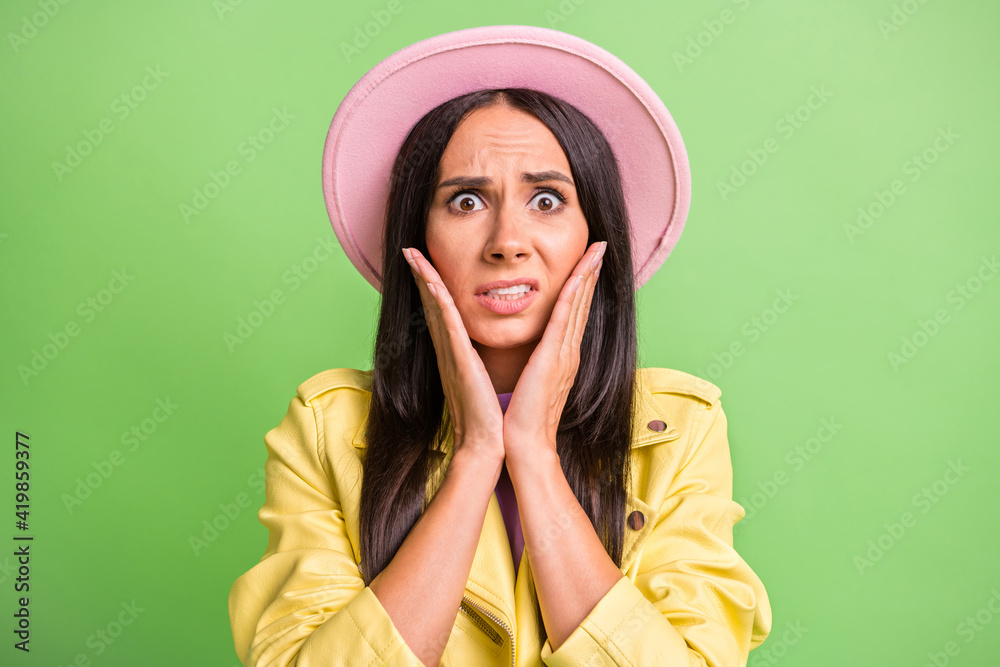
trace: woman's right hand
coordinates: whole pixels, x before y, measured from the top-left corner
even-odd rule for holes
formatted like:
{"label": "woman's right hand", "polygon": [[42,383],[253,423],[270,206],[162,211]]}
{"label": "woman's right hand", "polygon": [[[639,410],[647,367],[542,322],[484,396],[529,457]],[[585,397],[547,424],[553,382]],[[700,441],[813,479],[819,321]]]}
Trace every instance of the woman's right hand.
{"label": "woman's right hand", "polygon": [[455,435],[455,453],[462,450],[497,464],[498,473],[505,454],[503,438],[503,413],[491,380],[481,358],[472,345],[454,301],[434,267],[416,248],[404,248],[403,252],[417,283],[425,316],[435,350],[442,384]]}

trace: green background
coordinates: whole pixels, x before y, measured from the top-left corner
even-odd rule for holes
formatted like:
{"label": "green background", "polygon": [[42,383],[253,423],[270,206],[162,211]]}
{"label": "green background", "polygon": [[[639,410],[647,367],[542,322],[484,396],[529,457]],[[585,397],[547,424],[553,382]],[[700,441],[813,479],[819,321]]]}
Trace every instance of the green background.
{"label": "green background", "polygon": [[[353,83],[378,61],[416,40],[462,28],[492,24],[531,24],[561,29],[592,41],[628,62],[660,94],[682,132],[691,161],[694,194],[686,229],[670,259],[638,294],[643,365],[678,368],[713,381],[723,389],[735,475],[734,495],[748,511],[736,531],[736,547],[767,586],[774,617],[772,636],[751,655],[750,665],[927,665],[995,666],[1000,650],[1000,594],[996,416],[1000,283],[989,263],[997,251],[998,4],[967,0],[616,2],[595,0],[493,3],[409,1],[350,58],[342,50],[387,3],[50,2],[6,1],[0,8],[2,95],[0,206],[2,425],[0,568],[0,664],[66,665],[82,654],[95,665],[236,665],[226,607],[229,586],[263,554],[267,531],[255,520],[262,494],[263,435],[280,421],[299,382],[328,367],[369,368],[378,296],[337,249],[321,195],[321,154],[332,114]],[[31,654],[13,649],[14,432],[31,435]],[[245,341],[228,345],[225,337],[276,289],[282,300]],[[241,169],[195,216],[181,212],[230,160]],[[102,126],[113,128],[69,171],[54,166]],[[132,601],[141,611],[110,645],[98,638]],[[278,109],[293,117],[252,154],[245,143],[266,128]],[[223,514],[222,505],[241,512],[199,548],[190,542]],[[21,376],[47,344],[50,357],[39,372]],[[157,399],[177,406],[158,423]],[[873,212],[871,224],[858,225],[859,207]],[[91,495],[67,506],[82,482]],[[144,441],[121,438],[146,426]]]}

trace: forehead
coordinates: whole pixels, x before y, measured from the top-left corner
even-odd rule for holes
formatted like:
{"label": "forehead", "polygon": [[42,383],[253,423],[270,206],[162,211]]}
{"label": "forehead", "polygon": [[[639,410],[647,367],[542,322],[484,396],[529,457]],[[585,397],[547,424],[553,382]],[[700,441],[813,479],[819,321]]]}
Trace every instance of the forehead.
{"label": "forehead", "polygon": [[515,166],[523,169],[562,168],[568,170],[569,164],[560,144],[549,128],[537,118],[526,112],[498,105],[477,109],[471,112],[459,123],[442,156],[441,163],[441,175],[445,178],[460,170],[476,169],[481,170],[495,169]]}

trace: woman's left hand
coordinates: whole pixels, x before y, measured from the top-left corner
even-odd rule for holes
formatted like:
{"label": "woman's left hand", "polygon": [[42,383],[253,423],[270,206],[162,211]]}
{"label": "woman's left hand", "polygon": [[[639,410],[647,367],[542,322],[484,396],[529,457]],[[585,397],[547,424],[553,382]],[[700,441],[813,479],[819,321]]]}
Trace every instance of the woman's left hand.
{"label": "woman's left hand", "polygon": [[602,263],[606,242],[592,244],[581,259],[562,288],[542,337],[533,352],[519,378],[504,416],[503,436],[507,460],[515,459],[545,446],[556,455],[556,434],[564,406],[575,380],[579,365],[580,345],[588,319],[591,301]]}

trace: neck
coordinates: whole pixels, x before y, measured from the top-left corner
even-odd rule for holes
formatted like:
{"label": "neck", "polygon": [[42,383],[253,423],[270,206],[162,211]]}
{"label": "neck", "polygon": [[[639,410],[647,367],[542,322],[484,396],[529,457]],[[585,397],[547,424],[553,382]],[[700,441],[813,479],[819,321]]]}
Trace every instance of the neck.
{"label": "neck", "polygon": [[519,378],[531,355],[539,341],[536,340],[522,346],[510,348],[495,348],[484,346],[473,340],[472,345],[481,358],[493,384],[495,393],[499,394],[513,392]]}

